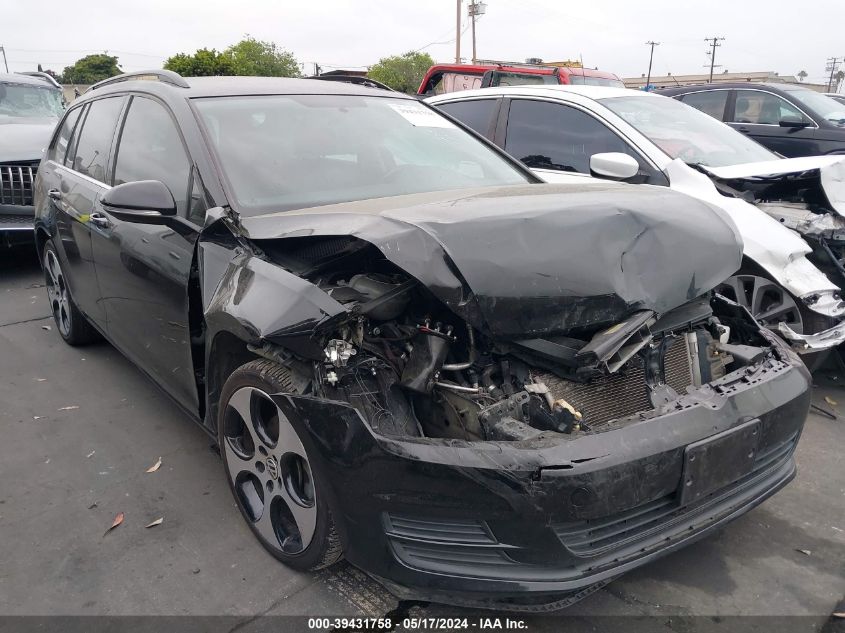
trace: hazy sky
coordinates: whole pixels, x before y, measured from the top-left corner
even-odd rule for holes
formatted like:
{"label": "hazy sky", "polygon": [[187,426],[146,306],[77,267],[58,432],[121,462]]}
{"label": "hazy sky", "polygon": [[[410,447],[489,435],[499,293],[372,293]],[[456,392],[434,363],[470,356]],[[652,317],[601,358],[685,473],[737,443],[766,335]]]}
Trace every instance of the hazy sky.
{"label": "hazy sky", "polygon": [[[310,73],[316,60],[324,67],[364,68],[382,57],[424,47],[438,61],[453,61],[456,0],[252,0],[248,2],[209,0],[0,0],[0,46],[5,46],[11,70],[34,70],[37,64],[58,71],[86,53],[107,51],[118,56],[124,71],[159,67],[167,56],[204,47],[223,49],[247,33],[259,39],[272,40],[291,51]],[[550,0],[487,0],[487,13],[477,23],[478,57],[519,61],[531,56],[553,61],[583,56],[585,65],[609,70],[623,76],[636,76],[646,72],[648,61],[647,39],[662,42],[655,50],[653,74],[683,74],[703,72],[709,61],[704,37],[725,36],[715,61],[729,71],[772,71],[792,75],[803,69],[809,73],[808,81],[826,81],[825,59],[845,56],[845,0],[766,1],[600,0],[569,2]],[[464,31],[461,55],[471,56],[470,31]]]}

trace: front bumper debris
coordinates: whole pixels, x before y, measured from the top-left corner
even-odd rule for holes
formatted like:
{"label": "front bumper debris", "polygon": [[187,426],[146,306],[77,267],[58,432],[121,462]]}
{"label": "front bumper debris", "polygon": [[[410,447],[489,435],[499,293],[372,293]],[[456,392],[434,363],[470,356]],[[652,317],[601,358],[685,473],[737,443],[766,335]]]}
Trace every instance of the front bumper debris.
{"label": "front bumper debris", "polygon": [[807,353],[830,349],[844,342],[845,342],[845,323],[840,323],[833,327],[818,333],[805,335],[797,333],[793,330],[784,322],[780,322],[777,327],[778,333],[792,345],[793,349],[799,353]]}
{"label": "front bumper debris", "polygon": [[[324,475],[348,560],[386,583],[397,595],[452,603],[535,608],[564,603],[615,577],[713,532],[757,505],[788,483],[795,474],[794,452],[810,405],[810,376],[799,357],[779,342],[774,354],[693,391],[661,409],[642,413],[576,437],[542,436],[522,443],[391,437],[375,434],[357,410],[343,402],[280,394],[273,398],[290,419],[300,420],[315,467]],[[728,483],[719,480],[692,495],[683,493],[691,468],[686,464],[691,447],[736,430],[750,448],[741,455],[748,467],[737,470],[730,449],[709,451],[708,473],[741,473]],[[753,434],[744,428],[753,420]]]}

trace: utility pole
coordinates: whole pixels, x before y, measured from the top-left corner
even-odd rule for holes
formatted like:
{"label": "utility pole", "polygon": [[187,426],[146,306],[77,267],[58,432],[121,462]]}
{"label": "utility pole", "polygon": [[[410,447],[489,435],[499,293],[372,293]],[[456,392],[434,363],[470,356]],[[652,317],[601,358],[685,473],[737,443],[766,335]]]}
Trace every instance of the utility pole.
{"label": "utility pole", "polygon": [[712,38],[705,38],[705,42],[711,42],[711,50],[710,55],[711,59],[709,80],[708,83],[712,83],[713,76],[713,72],[715,65],[715,51],[717,47],[722,46],[718,42],[726,39],[723,37],[714,37]]}
{"label": "utility pole", "polygon": [[832,86],[834,75],[842,59],[834,57],[827,59],[827,64],[825,69],[830,71],[830,75],[827,92],[832,92]]}
{"label": "utility pole", "polygon": [[470,0],[470,4],[468,6],[468,14],[471,19],[472,29],[472,63],[475,64],[477,60],[476,47],[476,17],[486,13],[486,4],[477,0]]}
{"label": "utility pole", "polygon": [[654,47],[661,43],[653,41],[649,41],[645,43],[650,46],[650,54],[648,70],[647,79],[645,87],[647,91],[650,83],[650,78],[652,66]]}
{"label": "utility pole", "polygon": [[460,65],[461,61],[461,54],[460,50],[461,46],[461,0],[456,0],[456,36],[455,40],[456,44],[455,59],[455,63]]}
{"label": "utility pole", "polygon": [[313,62],[314,64],[314,75],[316,76],[320,76],[322,68],[320,66],[318,62]]}
{"label": "utility pole", "polygon": [[7,73],[9,72],[7,60],[5,51],[4,47],[0,46],[0,52],[2,52],[4,61],[5,69]]}

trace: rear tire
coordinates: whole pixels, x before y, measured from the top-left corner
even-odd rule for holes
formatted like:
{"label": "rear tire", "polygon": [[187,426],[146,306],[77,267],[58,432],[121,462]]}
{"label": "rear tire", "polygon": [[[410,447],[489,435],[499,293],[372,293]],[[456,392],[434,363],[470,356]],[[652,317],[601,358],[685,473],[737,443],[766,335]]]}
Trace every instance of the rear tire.
{"label": "rear tire", "polygon": [[77,307],[70,293],[58,254],[51,239],[44,243],[42,262],[50,307],[58,332],[67,344],[74,346],[84,345],[101,339],[100,334],[89,322]]}
{"label": "rear tire", "polygon": [[218,418],[218,440],[231,491],[246,522],[263,547],[277,559],[296,570],[313,571],[333,564],[343,557],[342,545],[328,503],[328,485],[301,439],[305,431],[299,420],[290,420],[270,399],[269,394],[293,392],[290,371],[277,363],[267,360],[255,360],[241,366],[230,375],[222,389]]}

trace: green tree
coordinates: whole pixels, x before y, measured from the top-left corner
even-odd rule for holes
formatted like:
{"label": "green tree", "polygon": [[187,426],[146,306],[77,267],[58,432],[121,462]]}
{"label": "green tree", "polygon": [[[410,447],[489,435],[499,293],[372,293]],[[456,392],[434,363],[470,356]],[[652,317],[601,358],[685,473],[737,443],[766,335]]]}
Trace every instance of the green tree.
{"label": "green tree", "polygon": [[86,56],[78,60],[72,65],[65,68],[62,74],[62,78],[65,83],[90,84],[121,74],[122,72],[118,65],[118,58],[104,53],[102,54],[95,54]]}
{"label": "green tree", "polygon": [[182,53],[172,56],[165,61],[164,68],[175,72],[183,76],[193,77],[230,75],[234,74],[234,68],[230,57],[213,49],[198,49],[192,56]]}
{"label": "green tree", "polygon": [[293,54],[279,47],[275,43],[257,40],[247,34],[244,39],[226,49],[224,53],[231,61],[234,70],[232,74],[245,76],[301,77],[299,64]]}
{"label": "green tree", "polygon": [[802,70],[797,73],[799,80],[800,81],[804,82],[803,81],[808,75],[808,73],[804,70]]}
{"label": "green tree", "polygon": [[435,63],[430,54],[411,51],[402,55],[383,58],[369,69],[368,76],[391,87],[395,90],[407,93],[415,93],[427,70]]}
{"label": "green tree", "polygon": [[293,55],[272,42],[261,41],[246,35],[244,39],[221,52],[211,49],[199,49],[192,55],[182,53],[172,56],[165,61],[164,68],[178,73],[184,76],[216,76],[229,75],[252,76],[300,77],[300,66]]}

